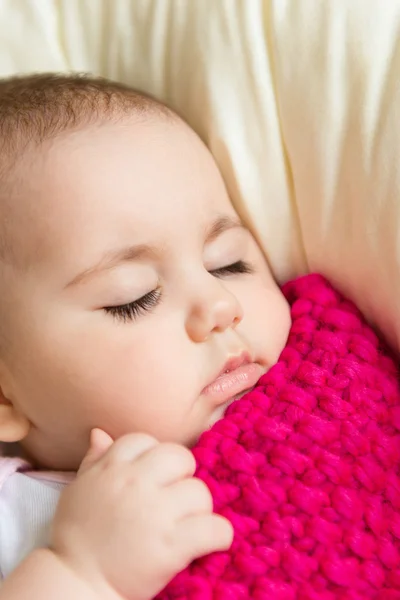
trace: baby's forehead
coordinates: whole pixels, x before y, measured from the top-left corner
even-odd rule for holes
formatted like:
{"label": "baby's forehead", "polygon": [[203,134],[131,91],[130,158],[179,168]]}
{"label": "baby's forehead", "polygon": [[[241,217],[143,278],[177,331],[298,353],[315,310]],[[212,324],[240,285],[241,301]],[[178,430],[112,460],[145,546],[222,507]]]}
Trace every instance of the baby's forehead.
{"label": "baby's forehead", "polygon": [[25,76],[16,76],[0,80],[0,201],[11,191],[8,187],[27,182],[27,175],[19,170],[16,182],[15,165],[21,162],[21,158],[29,159],[29,151],[34,150],[37,158],[43,144],[59,137],[63,134],[105,122],[117,122],[122,119],[134,116],[138,119],[178,119],[170,109],[154,98],[130,88],[123,84],[101,78],[82,75],[62,75],[50,73]]}
{"label": "baby's forehead", "polygon": [[20,274],[29,271],[32,265],[37,263],[50,254],[52,250],[52,245],[47,243],[46,231],[50,222],[62,222],[63,215],[57,202],[57,195],[46,193],[46,163],[51,167],[51,158],[57,146],[57,139],[43,141],[41,145],[27,143],[15,162],[7,170],[3,175],[1,183],[0,206],[0,260],[5,265],[9,265],[17,269]]}
{"label": "baby's forehead", "polygon": [[[120,130],[124,124],[111,122],[96,124],[87,124],[75,130],[63,132],[54,137],[42,141],[40,145],[27,142],[17,159],[3,171],[0,199],[1,216],[0,221],[0,257],[21,265],[29,263],[43,254],[40,248],[44,245],[48,254],[52,250],[46,246],[44,232],[49,222],[63,224],[66,214],[79,207],[79,195],[76,196],[77,187],[85,187],[91,178],[107,180],[107,184],[116,190],[120,186],[121,181],[107,177],[107,168],[112,156],[104,156],[101,171],[99,171],[100,153],[93,150],[97,132],[102,132],[108,124],[111,131]],[[115,137],[119,158],[125,153],[125,159],[130,160],[132,147],[124,147]],[[154,130],[163,126],[156,118],[152,125]],[[135,116],[129,126],[136,132],[137,121]],[[71,193],[67,198],[65,192],[67,187],[71,185]],[[97,161],[91,162],[85,159],[94,155]],[[118,195],[114,194],[113,203],[118,203]],[[100,196],[97,201],[99,210],[101,210]],[[29,244],[35,237],[34,248]]]}
{"label": "baby's forehead", "polygon": [[[112,239],[112,232],[123,230],[124,226],[145,241],[158,236],[162,225],[164,239],[175,239],[179,231],[188,226],[204,211],[203,206],[213,196],[207,192],[207,177],[200,177],[203,171],[194,178],[192,163],[208,159],[208,153],[200,146],[200,159],[195,149],[193,159],[187,161],[185,130],[182,143],[180,130],[170,137],[171,123],[166,126],[167,146],[158,133],[161,124],[155,122],[150,126],[113,124],[109,127],[94,128],[90,125],[43,142],[40,147],[27,150],[24,156],[10,174],[10,183],[13,189],[9,196],[6,238],[14,254],[13,260],[27,268],[34,263],[51,261],[52,257],[60,262],[67,258],[65,249],[74,243],[75,248],[86,249],[86,238],[100,247],[103,240],[111,239],[110,245],[116,245],[118,240]],[[185,144],[176,150],[183,159],[180,164],[172,158],[174,143]],[[140,135],[151,137],[151,144],[141,141]],[[160,221],[163,217],[159,213],[166,214],[168,222]],[[143,223],[143,227],[132,226],[136,221]],[[160,169],[154,168],[156,154],[158,162]],[[170,211],[174,212],[172,221],[167,216]],[[198,213],[192,216],[194,205]],[[158,223],[156,232],[152,222]],[[221,195],[222,187],[214,197]],[[183,170],[187,170],[184,182]],[[168,156],[172,164],[166,163]],[[76,235],[76,242],[70,239]]]}

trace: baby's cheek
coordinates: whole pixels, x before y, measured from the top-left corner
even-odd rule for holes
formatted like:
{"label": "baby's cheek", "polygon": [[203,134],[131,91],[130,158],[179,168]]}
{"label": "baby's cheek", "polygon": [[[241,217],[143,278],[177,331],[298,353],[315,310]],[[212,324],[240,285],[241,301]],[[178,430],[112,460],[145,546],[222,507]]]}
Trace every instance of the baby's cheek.
{"label": "baby's cheek", "polygon": [[291,325],[290,310],[289,306],[278,287],[266,290],[264,286],[263,289],[253,290],[252,300],[249,304],[246,312],[252,332],[252,337],[256,342],[256,347],[260,349],[263,356],[269,365],[274,364],[278,359],[282,351],[286,344]]}
{"label": "baby's cheek", "polygon": [[279,356],[286,344],[290,330],[291,324],[291,315],[290,308],[286,300],[279,290],[276,296],[275,305],[275,311],[272,307],[272,312],[275,316],[273,326],[276,360],[280,357]]}

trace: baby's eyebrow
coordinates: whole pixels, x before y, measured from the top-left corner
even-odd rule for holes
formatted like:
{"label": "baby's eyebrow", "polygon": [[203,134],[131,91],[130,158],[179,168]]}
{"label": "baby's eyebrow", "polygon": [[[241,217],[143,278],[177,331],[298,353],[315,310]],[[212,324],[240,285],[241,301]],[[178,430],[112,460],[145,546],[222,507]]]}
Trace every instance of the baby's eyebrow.
{"label": "baby's eyebrow", "polygon": [[224,232],[228,230],[236,228],[240,228],[244,229],[245,227],[237,216],[218,216],[216,219],[206,231],[205,240],[206,238],[206,243],[209,243],[215,239]]}
{"label": "baby's eyebrow", "polygon": [[[120,263],[136,261],[142,259],[159,259],[162,253],[162,248],[158,248],[147,244],[138,244],[113,250],[108,252],[94,265],[86,269],[74,277],[65,287],[68,288],[80,284],[96,274],[113,268]],[[225,231],[235,228],[246,229],[238,217],[226,216],[218,216],[211,225],[206,229],[205,236],[206,243],[210,243]]]}
{"label": "baby's eyebrow", "polygon": [[109,270],[121,263],[134,261],[146,258],[153,259],[159,258],[161,251],[147,244],[139,244],[113,250],[108,252],[94,265],[86,269],[77,275],[68,283],[66,287],[71,287],[84,282],[96,274],[106,270]]}

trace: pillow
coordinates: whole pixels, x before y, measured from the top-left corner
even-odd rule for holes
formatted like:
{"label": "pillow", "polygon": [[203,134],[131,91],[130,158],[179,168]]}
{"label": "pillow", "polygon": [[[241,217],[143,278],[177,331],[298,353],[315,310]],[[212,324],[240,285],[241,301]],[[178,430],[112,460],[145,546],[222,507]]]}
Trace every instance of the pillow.
{"label": "pillow", "polygon": [[114,78],[155,94],[181,113],[211,147],[224,174],[233,202],[255,233],[279,282],[309,271],[321,271],[365,313],[380,328],[396,349],[400,350],[400,217],[398,153],[400,142],[400,85],[400,46],[398,42],[400,23],[400,2],[380,3],[376,0],[336,0],[330,3],[319,0],[184,1],[168,0],[95,0],[19,0],[4,0],[0,5],[0,74],[5,75],[18,71],[83,70]]}

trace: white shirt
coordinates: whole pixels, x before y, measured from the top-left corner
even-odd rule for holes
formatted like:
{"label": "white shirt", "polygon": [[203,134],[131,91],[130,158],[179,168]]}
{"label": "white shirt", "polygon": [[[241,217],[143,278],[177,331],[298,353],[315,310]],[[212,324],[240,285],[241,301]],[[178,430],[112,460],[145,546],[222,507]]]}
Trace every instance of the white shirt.
{"label": "white shirt", "polygon": [[0,578],[3,579],[9,575],[28,554],[37,548],[47,546],[52,523],[61,491],[71,478],[68,474],[63,474],[29,471],[29,464],[18,458],[0,458]]}

